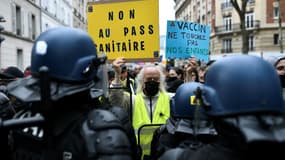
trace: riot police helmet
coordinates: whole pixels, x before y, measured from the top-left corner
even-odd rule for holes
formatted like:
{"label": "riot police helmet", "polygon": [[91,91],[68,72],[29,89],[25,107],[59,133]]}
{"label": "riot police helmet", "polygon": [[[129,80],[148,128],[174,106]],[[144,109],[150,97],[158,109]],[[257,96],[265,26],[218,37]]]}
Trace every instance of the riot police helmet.
{"label": "riot police helmet", "polygon": [[[213,116],[225,116],[240,115],[256,113],[283,113],[284,110],[281,90],[282,90],[279,78],[274,68],[271,64],[259,57],[250,55],[238,55],[234,56],[228,56],[216,61],[208,70],[206,74],[205,80],[205,84],[209,86],[215,90],[216,94],[215,101],[220,101],[216,105],[212,105],[207,113]],[[210,97],[209,101],[213,101],[212,97]]]}
{"label": "riot police helmet", "polygon": [[8,86],[10,94],[11,94],[23,101],[36,101],[40,100],[40,91],[39,82],[41,78],[40,70],[44,67],[47,68],[47,73],[50,80],[50,95],[52,100],[57,100],[63,97],[87,90],[95,86],[95,81],[99,66],[105,62],[104,59],[100,59],[97,54],[96,46],[91,37],[85,31],[69,27],[57,27],[48,30],[40,34],[38,38],[35,41],[32,49],[31,58],[31,75],[16,82]]}
{"label": "riot police helmet", "polygon": [[[202,103],[202,100],[206,93],[208,95],[205,97],[209,97],[211,95],[209,91],[210,90],[212,90],[210,88],[205,86],[201,83],[197,82],[188,82],[179,86],[176,92],[174,97],[172,97],[170,105],[171,109],[171,117],[178,118],[194,119],[195,114],[199,114],[201,119],[207,119],[207,117],[205,114],[205,110],[207,106],[203,106],[206,105]],[[197,93],[200,91],[202,93]],[[197,111],[199,112],[194,112]]]}
{"label": "riot police helmet", "polygon": [[87,33],[79,29],[65,27],[56,28],[50,29],[40,35],[36,40],[34,45],[32,49],[31,62],[31,71],[33,75],[37,75],[39,71],[40,67],[44,66],[48,67],[50,77],[57,80],[71,82],[84,82],[93,80],[93,79],[96,74],[96,68],[92,66],[93,62],[97,57],[97,52],[94,43],[90,37]]}

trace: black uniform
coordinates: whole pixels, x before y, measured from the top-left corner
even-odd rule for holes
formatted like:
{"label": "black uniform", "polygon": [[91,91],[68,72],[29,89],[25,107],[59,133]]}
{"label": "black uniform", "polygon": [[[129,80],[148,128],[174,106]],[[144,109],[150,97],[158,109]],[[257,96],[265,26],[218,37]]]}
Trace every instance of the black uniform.
{"label": "black uniform", "polygon": [[[213,120],[214,126],[219,136],[217,141],[211,144],[206,145],[198,150],[194,151],[189,149],[185,150],[172,150],[172,155],[176,155],[174,159],[209,160],[251,160],[256,159],[260,160],[277,159],[284,159],[285,137],[285,131],[284,102],[282,96],[282,89],[280,81],[276,71],[271,64],[256,56],[242,55],[237,55],[224,58],[212,64],[207,71],[205,79],[205,83],[210,89],[203,94],[203,102],[208,103],[207,113]],[[170,157],[165,154],[160,158],[164,160]]]}
{"label": "black uniform", "polygon": [[[97,105],[98,109],[94,108],[94,104],[84,104],[74,101],[70,99],[54,104],[53,108],[58,108],[52,116],[46,117],[46,121],[43,124],[31,127],[16,129],[11,132],[12,142],[11,146],[13,153],[13,159],[48,159],[46,160],[55,159],[53,160],[61,159],[65,160],[72,159],[76,159],[80,160],[87,159],[133,159],[133,154],[131,144],[129,138],[135,135],[130,135],[126,132],[132,127],[127,125],[128,121],[123,122],[111,111],[105,107],[98,107],[98,103]],[[31,106],[32,110],[24,110],[18,113],[14,118],[25,118],[29,116],[33,116],[38,113],[33,110],[37,106]]]}
{"label": "black uniform", "polygon": [[[174,120],[173,118],[169,118],[166,124],[157,129],[154,133],[153,138],[151,145],[151,155],[153,159],[157,159],[165,152],[172,149],[177,148],[177,147],[182,149],[186,148],[190,148],[192,150],[196,150],[206,144],[211,143],[216,140],[217,136],[216,132],[212,125],[212,128],[209,121],[202,121],[205,123],[200,122],[200,126],[199,130],[200,132],[196,135],[193,134],[193,129],[190,124],[194,122],[193,121],[188,119],[180,119]],[[203,124],[204,124],[203,128],[202,125]]]}
{"label": "black uniform", "polygon": [[[285,129],[279,130],[274,127],[271,129],[275,131],[274,137],[273,134],[265,131],[266,129],[263,130],[256,126],[248,126],[249,129],[239,129],[233,125],[219,121],[217,125],[216,123],[216,128],[219,133],[219,138],[215,143],[209,144],[198,150],[196,152],[190,149],[184,150],[181,154],[177,159],[181,160],[185,160],[191,158],[191,160],[205,160],[209,159],[214,160],[241,160],[264,159],[262,160],[271,159],[284,159],[284,150],[285,144],[284,139]],[[284,128],[284,124],[279,124],[279,128]],[[275,137],[281,138],[279,140],[275,140],[274,141]],[[249,128],[252,127],[250,130]]]}
{"label": "black uniform", "polygon": [[86,32],[78,29],[66,27],[59,27],[50,29],[40,34],[37,38],[32,49],[31,60],[31,76],[26,77],[9,83],[8,88],[8,93],[18,99],[25,104],[22,109],[15,114],[14,119],[19,119],[28,120],[34,117],[43,117],[41,121],[34,121],[28,125],[19,126],[11,130],[9,142],[12,152],[12,156],[14,160],[73,160],[126,159],[135,159],[133,139],[135,139],[131,124],[126,113],[117,108],[113,109],[105,99],[107,98],[106,88],[108,83],[107,78],[107,72],[104,68],[106,61],[106,57],[98,57],[96,48],[92,39]]}
{"label": "black uniform", "polygon": [[206,89],[204,85],[200,83],[196,82],[188,82],[183,84],[178,88],[174,97],[170,100],[171,115],[165,124],[155,131],[152,142],[151,147],[151,154],[154,159],[158,159],[163,153],[176,148],[180,148],[178,152],[172,152],[166,157],[170,159],[172,158],[185,148],[190,148],[193,150],[197,150],[205,144],[212,143],[216,139],[217,133],[211,121],[205,114],[206,104],[198,103],[202,97],[202,90]]}
{"label": "black uniform", "polygon": [[9,130],[6,130],[8,129],[2,127],[2,124],[4,120],[11,118],[11,117],[13,114],[12,106],[10,104],[10,100],[4,93],[0,92],[0,127],[0,154],[2,158],[8,159],[9,154],[8,152],[10,151],[8,147],[8,134]]}

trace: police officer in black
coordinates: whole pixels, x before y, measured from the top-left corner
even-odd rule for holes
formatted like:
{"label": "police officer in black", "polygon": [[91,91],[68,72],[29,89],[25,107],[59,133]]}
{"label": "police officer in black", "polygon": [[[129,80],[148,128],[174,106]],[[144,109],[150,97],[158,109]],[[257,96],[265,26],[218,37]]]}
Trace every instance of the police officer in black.
{"label": "police officer in black", "polygon": [[[157,159],[165,152],[171,149],[176,148],[190,148],[196,150],[200,148],[205,144],[214,142],[217,136],[217,133],[211,121],[205,113],[206,107],[208,107],[201,103],[202,91],[208,88],[201,83],[197,82],[188,82],[179,86],[174,97],[172,97],[170,105],[171,109],[170,117],[164,125],[163,125],[154,132],[153,139],[151,145],[151,155],[153,159]],[[174,154],[168,156],[169,159],[173,158]]]}
{"label": "police officer in black", "polygon": [[[19,78],[23,78],[24,76],[23,72],[17,67],[13,66],[9,66],[1,71],[0,74],[0,152],[1,158],[6,159],[8,159],[9,151],[10,151],[8,147],[8,137],[9,129],[4,127],[2,127],[1,123],[6,120],[11,118],[14,114],[17,109],[21,106],[21,103],[17,100],[14,104],[16,105],[11,105],[9,95],[7,95],[7,84]],[[14,100],[13,98],[12,101]]]}
{"label": "police officer in black", "polygon": [[207,113],[213,118],[215,127],[219,135],[218,140],[212,144],[207,145],[195,151],[189,149],[181,153],[178,159],[205,160],[205,159],[218,160],[231,160],[274,159],[284,159],[285,137],[284,109],[283,104],[280,80],[274,68],[269,63],[258,57],[245,55],[226,57],[217,61],[210,67],[206,74],[205,80],[205,84],[211,87],[215,90],[216,94],[215,98],[211,97],[206,99],[211,105]]}
{"label": "police officer in black", "polygon": [[8,85],[8,93],[26,103],[25,108],[15,114],[14,119],[24,119],[28,117],[44,116],[44,121],[29,127],[16,128],[11,131],[10,138],[13,159],[20,160],[66,160],[129,159],[133,159],[132,147],[130,141],[131,135],[127,134],[128,126],[122,120],[127,120],[117,114],[124,112],[117,108],[113,108],[106,103],[103,90],[94,87],[102,75],[98,76],[100,66],[104,64],[106,59],[98,57],[94,43],[87,33],[78,29],[62,27],[47,30],[40,35],[36,40],[32,49],[31,62],[31,76],[13,82]]}

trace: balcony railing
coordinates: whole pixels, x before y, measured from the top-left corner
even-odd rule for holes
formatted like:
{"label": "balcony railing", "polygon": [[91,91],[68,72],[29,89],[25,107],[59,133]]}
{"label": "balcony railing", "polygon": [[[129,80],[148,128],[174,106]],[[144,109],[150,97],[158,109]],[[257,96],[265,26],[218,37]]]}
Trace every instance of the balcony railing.
{"label": "balcony railing", "polygon": [[256,51],[256,47],[253,46],[249,46],[249,51]]}
{"label": "balcony railing", "polygon": [[[219,26],[215,27],[215,32],[218,33],[222,33],[237,32],[241,31],[240,27],[240,23],[236,23],[238,24],[227,25]],[[260,27],[260,21],[258,20],[254,20],[256,21],[246,21],[245,23],[246,27],[248,30],[253,29],[259,29]]]}
{"label": "balcony railing", "polygon": [[255,29],[260,28],[260,21],[258,20],[254,20],[256,21],[245,21],[245,24],[247,29],[252,29],[250,28]]}
{"label": "balcony railing", "polygon": [[233,6],[231,2],[224,2],[226,3],[221,3],[221,10],[227,9],[228,8],[232,8],[232,6]]}
{"label": "balcony railing", "polygon": [[252,4],[255,3],[255,0],[248,0],[247,2],[248,4]]}
{"label": "balcony railing", "polygon": [[[221,48],[221,53],[233,53],[232,48],[223,48],[222,50]],[[250,47],[249,45],[249,49],[248,47],[249,51],[255,51],[256,49],[256,47]]]}
{"label": "balcony railing", "polygon": [[[232,8],[233,6],[231,2],[223,2],[225,3],[221,3],[221,10],[228,9],[228,8]],[[246,3],[250,4],[254,4],[255,2],[255,0],[248,0],[248,2]]]}
{"label": "balcony railing", "polygon": [[221,49],[221,53],[232,53],[232,48],[223,48],[225,49]]}

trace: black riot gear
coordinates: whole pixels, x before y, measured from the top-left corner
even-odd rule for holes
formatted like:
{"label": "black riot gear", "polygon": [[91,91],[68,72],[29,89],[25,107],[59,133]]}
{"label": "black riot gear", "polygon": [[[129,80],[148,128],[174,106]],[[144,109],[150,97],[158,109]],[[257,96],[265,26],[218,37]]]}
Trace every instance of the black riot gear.
{"label": "black riot gear", "polygon": [[[151,147],[151,154],[154,159],[158,159],[163,153],[176,147],[180,148],[179,153],[181,153],[181,148],[190,148],[194,150],[198,149],[204,145],[212,142],[216,139],[217,135],[216,131],[212,123],[208,117],[205,112],[207,106],[201,103],[202,94],[200,96],[200,90],[202,90],[203,94],[206,93],[210,96],[209,92],[206,92],[211,89],[207,87],[201,83],[195,82],[188,82],[179,86],[174,97],[171,100],[171,115],[165,124],[155,131],[152,142]],[[172,153],[165,156],[169,158],[180,154],[173,154],[175,152],[170,151]]]}
{"label": "black riot gear", "polygon": [[15,114],[13,118],[19,120],[40,115],[44,117],[44,122],[26,127],[21,127],[11,130],[10,135],[10,141],[13,159],[18,160],[24,160],[28,159],[39,160],[76,160],[99,159],[134,159],[133,148],[130,139],[135,138],[134,134],[127,132],[131,128],[129,120],[116,115],[110,108],[113,108],[106,102],[106,91],[97,87],[104,84],[99,81],[105,79],[99,76],[103,75],[106,57],[98,57],[95,45],[90,36],[82,30],[65,27],[61,27],[48,30],[40,35],[36,40],[32,49],[31,64],[31,76],[26,77],[13,82],[8,85],[8,94],[9,94],[25,103],[22,109]]}
{"label": "black riot gear", "polygon": [[204,160],[202,159],[222,160],[229,159],[233,160],[268,159],[274,158],[275,159],[284,159],[283,149],[285,146],[285,131],[284,106],[282,96],[282,88],[276,71],[271,65],[259,57],[246,55],[238,55],[223,58],[215,62],[209,69],[206,74],[205,81],[205,85],[211,87],[215,92],[216,96],[212,97],[206,97],[208,103],[211,104],[207,111],[213,120],[215,128],[219,136],[215,142],[196,151],[189,149],[183,151],[177,159]]}

